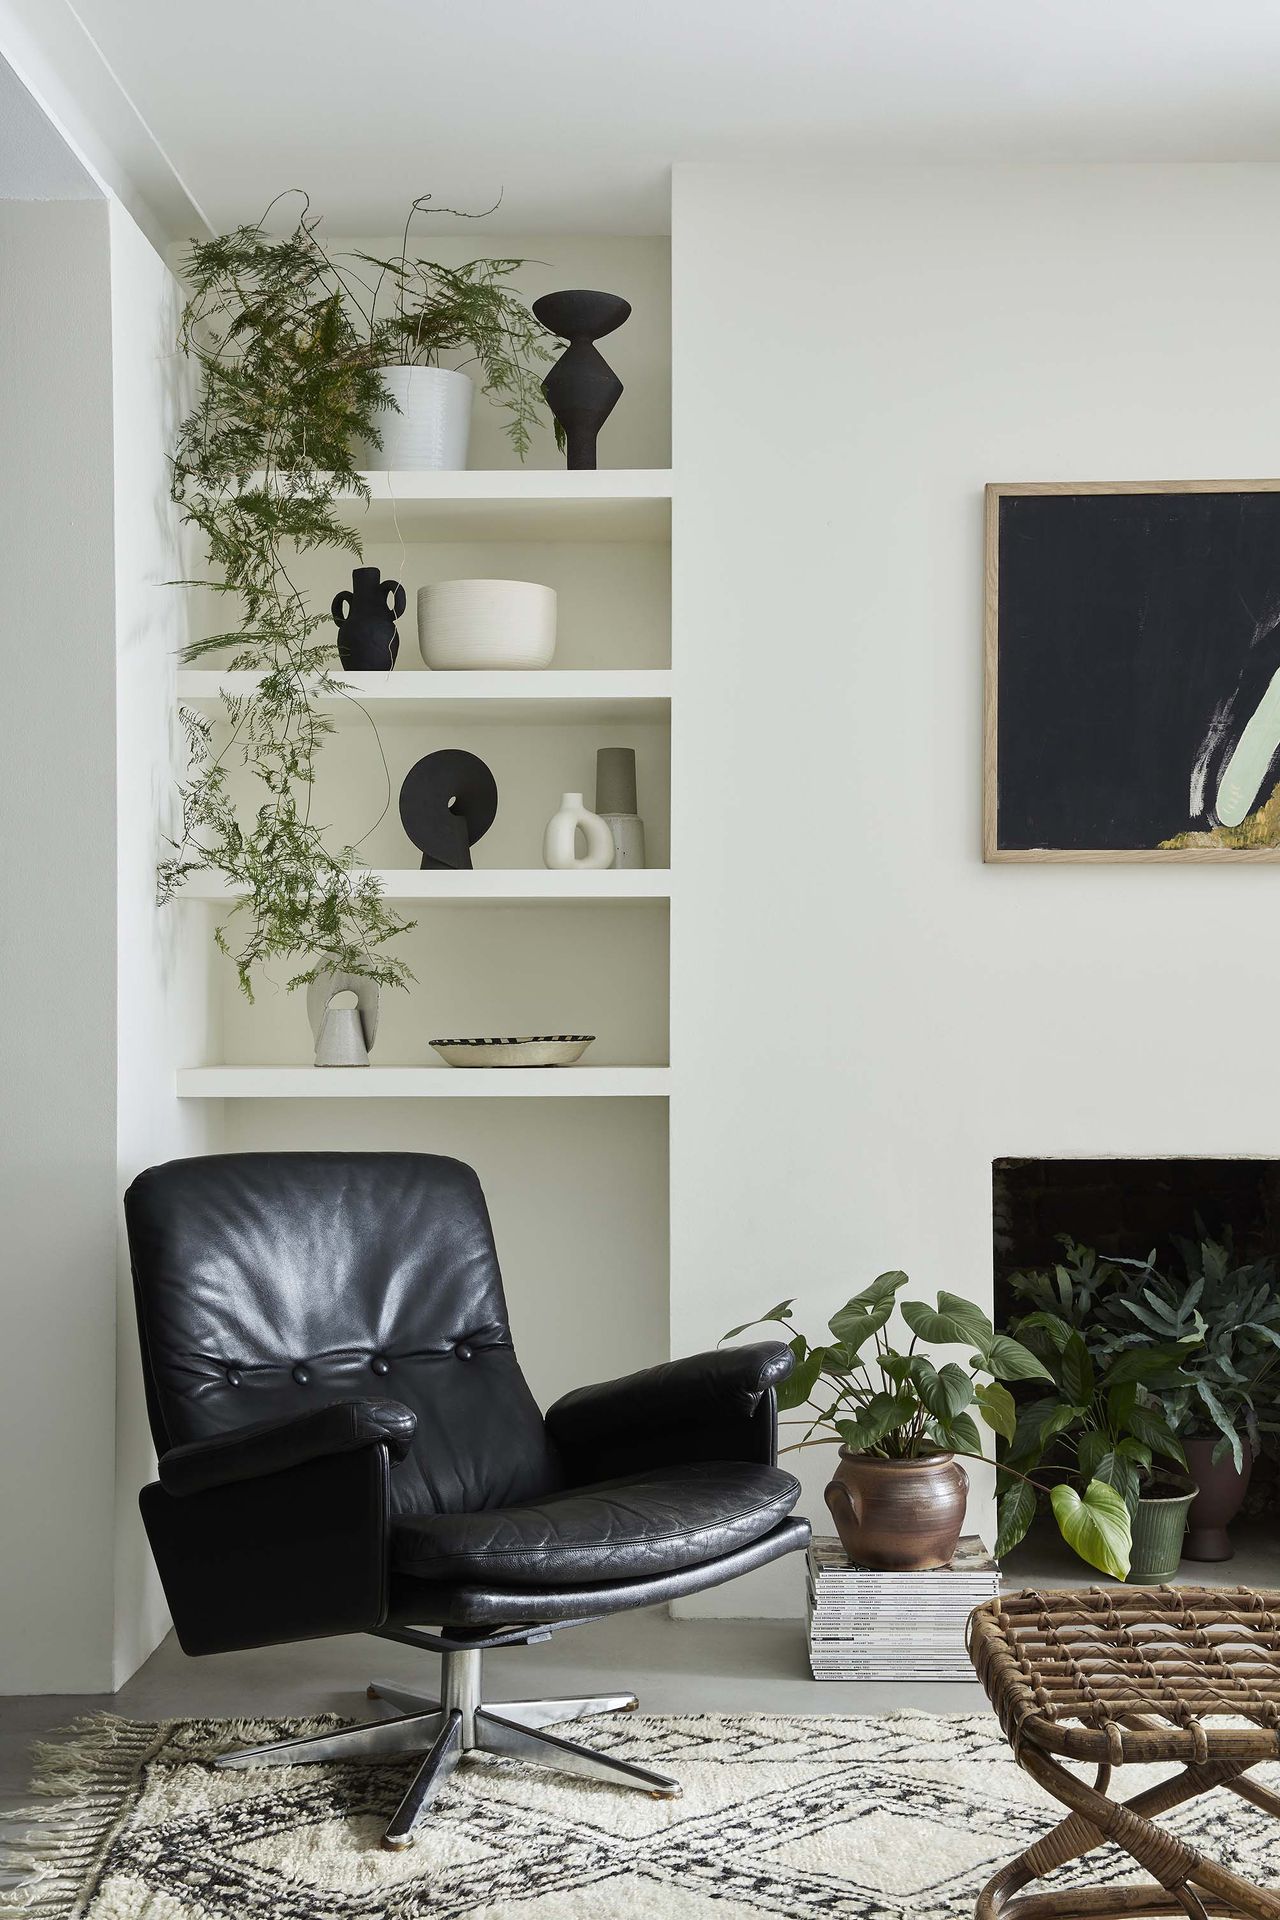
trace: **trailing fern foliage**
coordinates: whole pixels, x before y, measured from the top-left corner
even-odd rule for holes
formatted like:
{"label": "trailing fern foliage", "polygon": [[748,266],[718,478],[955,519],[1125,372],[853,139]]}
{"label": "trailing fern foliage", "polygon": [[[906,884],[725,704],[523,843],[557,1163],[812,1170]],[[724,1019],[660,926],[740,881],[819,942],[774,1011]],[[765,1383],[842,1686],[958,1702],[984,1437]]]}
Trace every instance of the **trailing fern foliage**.
{"label": "trailing fern foliage", "polygon": [[[307,203],[287,237],[270,238],[260,224],[191,245],[184,267],[188,290],[179,345],[199,370],[199,399],[179,428],[171,489],[184,521],[202,536],[210,570],[204,584],[234,604],[234,623],[184,649],[186,664],[230,650],[229,667],[263,675],[253,695],[224,701],[228,737],[222,741],[205,715],[183,711],[189,762],[180,788],[181,829],[158,873],[161,899],[171,898],[190,874],[216,871],[240,894],[214,933],[251,1000],[255,972],[276,959],[292,963],[291,988],[330,965],[393,986],[411,977],[387,945],[411,925],[392,912],[353,844],[330,845],[329,828],[312,816],[317,755],[334,725],[317,702],[343,690],[329,615],[313,613],[294,576],[297,556],[326,548],[360,558],[359,539],[338,515],[339,495],[369,496],[351,452],[362,440],[380,444],[379,414],[392,403],[378,367],[471,344],[489,392],[510,410],[512,441],[523,455],[536,408],[534,371],[543,334],[502,283],[519,261],[478,262],[451,273],[419,261],[372,262],[395,292],[394,312],[379,314],[379,288],[329,256]],[[228,775],[240,766],[259,788],[258,806],[246,811],[232,799]]]}

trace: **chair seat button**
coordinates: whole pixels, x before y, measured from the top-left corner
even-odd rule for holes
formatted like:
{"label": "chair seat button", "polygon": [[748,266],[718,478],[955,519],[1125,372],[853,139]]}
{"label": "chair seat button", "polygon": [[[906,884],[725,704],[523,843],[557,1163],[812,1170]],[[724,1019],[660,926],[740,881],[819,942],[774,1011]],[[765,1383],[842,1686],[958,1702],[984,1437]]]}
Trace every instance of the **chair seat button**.
{"label": "chair seat button", "polygon": [[383,1355],[375,1355],[370,1361],[371,1369],[376,1375],[383,1376],[389,1372],[389,1362]]}
{"label": "chair seat button", "polygon": [[226,1379],[228,1384],[234,1388],[238,1388],[242,1383],[242,1375],[239,1369],[232,1367],[226,1370]]}
{"label": "chair seat button", "polygon": [[311,1374],[307,1367],[300,1364],[293,1367],[292,1376],[295,1382],[300,1385],[308,1385],[311,1379]]}
{"label": "chair seat button", "polygon": [[473,1356],[473,1351],[470,1345],[464,1342],[457,1345],[455,1349],[456,1357],[462,1361],[469,1361]]}

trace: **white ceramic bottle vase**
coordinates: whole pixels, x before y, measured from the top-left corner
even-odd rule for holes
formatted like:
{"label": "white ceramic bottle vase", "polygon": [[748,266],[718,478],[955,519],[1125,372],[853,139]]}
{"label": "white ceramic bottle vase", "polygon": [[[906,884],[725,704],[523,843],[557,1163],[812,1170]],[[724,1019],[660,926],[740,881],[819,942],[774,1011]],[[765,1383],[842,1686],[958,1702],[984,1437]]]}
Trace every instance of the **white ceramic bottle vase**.
{"label": "white ceramic bottle vase", "polygon": [[[550,870],[597,870],[610,868],[614,860],[614,839],[607,824],[597,815],[586,809],[581,791],[562,794],[559,810],[550,819],[544,832],[543,863]],[[581,831],[587,852],[580,856],[577,849],[577,839]]]}

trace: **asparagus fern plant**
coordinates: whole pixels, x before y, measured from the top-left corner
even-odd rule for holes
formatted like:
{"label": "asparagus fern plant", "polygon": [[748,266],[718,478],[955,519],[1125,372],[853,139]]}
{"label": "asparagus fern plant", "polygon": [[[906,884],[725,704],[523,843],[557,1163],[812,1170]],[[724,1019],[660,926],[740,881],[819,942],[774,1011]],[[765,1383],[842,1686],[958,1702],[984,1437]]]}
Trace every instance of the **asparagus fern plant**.
{"label": "asparagus fern plant", "polygon": [[[395,288],[394,312],[379,312],[380,286],[330,255],[317,236],[318,221],[305,202],[292,233],[272,238],[260,223],[191,246],[184,265],[188,291],[179,344],[199,373],[199,397],[178,431],[171,488],[182,517],[203,539],[210,571],[203,584],[234,604],[236,622],[184,649],[186,664],[230,651],[229,666],[263,676],[251,696],[225,700],[225,738],[202,714],[183,712],[189,763],[180,787],[181,825],[158,872],[161,899],[170,898],[193,872],[215,871],[238,896],[214,934],[252,1000],[255,972],[276,959],[293,963],[292,987],[331,965],[391,986],[408,982],[408,970],[389,945],[411,925],[392,912],[354,844],[335,843],[312,809],[317,757],[334,724],[319,704],[343,689],[327,614],[313,612],[296,576],[296,556],[323,550],[360,557],[360,541],[338,512],[339,495],[369,496],[351,450],[362,441],[380,444],[379,414],[392,403],[378,369],[410,354],[427,358],[470,342],[490,392],[510,408],[510,437],[523,455],[535,406],[533,379],[543,333],[504,285],[518,261],[480,262],[452,271],[407,258],[375,263]],[[258,805],[247,814],[232,795],[230,774],[239,765],[258,788]]]}

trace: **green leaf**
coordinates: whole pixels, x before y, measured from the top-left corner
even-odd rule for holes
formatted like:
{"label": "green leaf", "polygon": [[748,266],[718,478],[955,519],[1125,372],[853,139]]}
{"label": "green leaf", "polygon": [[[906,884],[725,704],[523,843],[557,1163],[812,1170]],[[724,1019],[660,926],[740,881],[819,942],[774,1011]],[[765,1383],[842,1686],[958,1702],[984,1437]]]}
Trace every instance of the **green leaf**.
{"label": "green leaf", "polygon": [[1128,1512],[1132,1515],[1138,1497],[1140,1484],[1136,1464],[1116,1450],[1109,1450],[1101,1456],[1091,1477],[1095,1482],[1114,1488],[1124,1501]]}
{"label": "green leaf", "polygon": [[1097,1430],[1090,1430],[1081,1435],[1076,1452],[1078,1470],[1085,1482],[1098,1476],[1099,1463],[1103,1461],[1112,1450],[1106,1434]]}
{"label": "green leaf", "polygon": [[1015,1332],[1021,1341],[1027,1333],[1044,1334],[1049,1349],[1061,1353],[1071,1335],[1072,1328],[1057,1315],[1049,1312],[1037,1312],[1019,1319],[1015,1324]]}
{"label": "green leaf", "polygon": [[1094,1479],[1087,1486],[1082,1497],[1071,1485],[1061,1484],[1052,1488],[1050,1498],[1062,1537],[1084,1561],[1117,1580],[1125,1580],[1130,1566],[1131,1534],[1130,1515],[1124,1499],[1114,1488]]}
{"label": "green leaf", "polygon": [[1094,1370],[1083,1335],[1074,1331],[1062,1354],[1062,1387],[1067,1398],[1075,1405],[1084,1406],[1091,1402],[1094,1390]]}
{"label": "green leaf", "polygon": [[1137,1383],[1128,1382],[1115,1386],[1108,1387],[1106,1391],[1107,1417],[1116,1430],[1127,1428],[1134,1408],[1139,1404]]}
{"label": "green leaf", "polygon": [[1154,1409],[1136,1404],[1130,1411],[1126,1423],[1131,1435],[1145,1447],[1175,1460],[1185,1467],[1186,1461],[1182,1443],[1165,1418]]}
{"label": "green leaf", "polygon": [[1036,1491],[1026,1480],[1017,1480],[1002,1493],[998,1502],[998,1527],[994,1553],[997,1559],[1002,1558],[1025,1537],[1036,1512]]}
{"label": "green leaf", "polygon": [[792,1311],[794,1303],[793,1299],[786,1299],[756,1319],[734,1327],[722,1336],[722,1340],[730,1340],[752,1327],[788,1319]]}
{"label": "green leaf", "polygon": [[948,1447],[962,1452],[980,1455],[983,1451],[981,1433],[970,1415],[962,1412],[952,1418],[935,1420],[935,1425],[939,1435]]}
{"label": "green leaf", "polygon": [[1172,1387],[1183,1382],[1184,1376],[1174,1350],[1158,1347],[1134,1347],[1123,1352],[1107,1367],[1104,1384],[1109,1388],[1128,1383],[1138,1383],[1153,1385],[1158,1382]]}
{"label": "green leaf", "polygon": [[1009,1442],[1013,1441],[1016,1430],[1016,1406],[1012,1394],[1003,1385],[994,1382],[978,1384],[974,1389],[981,1416],[987,1425],[1002,1438]]}
{"label": "green leaf", "polygon": [[847,1446],[853,1451],[866,1451],[876,1446],[887,1435],[907,1423],[914,1415],[917,1406],[913,1395],[907,1394],[892,1395],[881,1393],[873,1396],[852,1420],[838,1420],[836,1424]]}
{"label": "green leaf", "polygon": [[1058,1403],[1048,1411],[1040,1422],[1039,1435],[1042,1444],[1067,1431],[1081,1420],[1087,1410],[1067,1403]]}
{"label": "green leaf", "polygon": [[[821,1374],[826,1351],[822,1346],[797,1353],[796,1363],[791,1373],[777,1388],[777,1405],[780,1410],[791,1410],[806,1404]],[[799,1337],[791,1343],[793,1352],[804,1347],[803,1337]]]}
{"label": "green leaf", "polygon": [[892,1301],[875,1306],[870,1306],[853,1299],[833,1315],[828,1324],[834,1338],[854,1354],[881,1328],[887,1323],[892,1311]]}
{"label": "green leaf", "polygon": [[915,1355],[911,1362],[911,1375],[925,1409],[938,1419],[949,1420],[973,1403],[974,1393],[973,1384],[965,1371],[954,1363],[947,1363],[938,1371],[924,1355]]}
{"label": "green leaf", "polygon": [[891,1302],[908,1282],[908,1275],[900,1270],[889,1270],[879,1275],[858,1295],[853,1298],[872,1304],[882,1304],[886,1299]]}
{"label": "green leaf", "polygon": [[981,1358],[981,1362],[997,1379],[1018,1381],[1038,1379],[1049,1380],[1053,1377],[1045,1366],[1024,1344],[1005,1335],[994,1335]]}
{"label": "green leaf", "polygon": [[919,1301],[904,1301],[901,1308],[902,1317],[913,1333],[930,1345],[963,1344],[977,1347],[985,1353],[995,1335],[991,1323],[975,1304],[951,1293],[939,1291],[936,1310]]}
{"label": "green leaf", "polygon": [[1198,1376],[1194,1382],[1194,1388],[1229,1447],[1237,1472],[1243,1471],[1243,1449],[1236,1425],[1207,1381]]}

